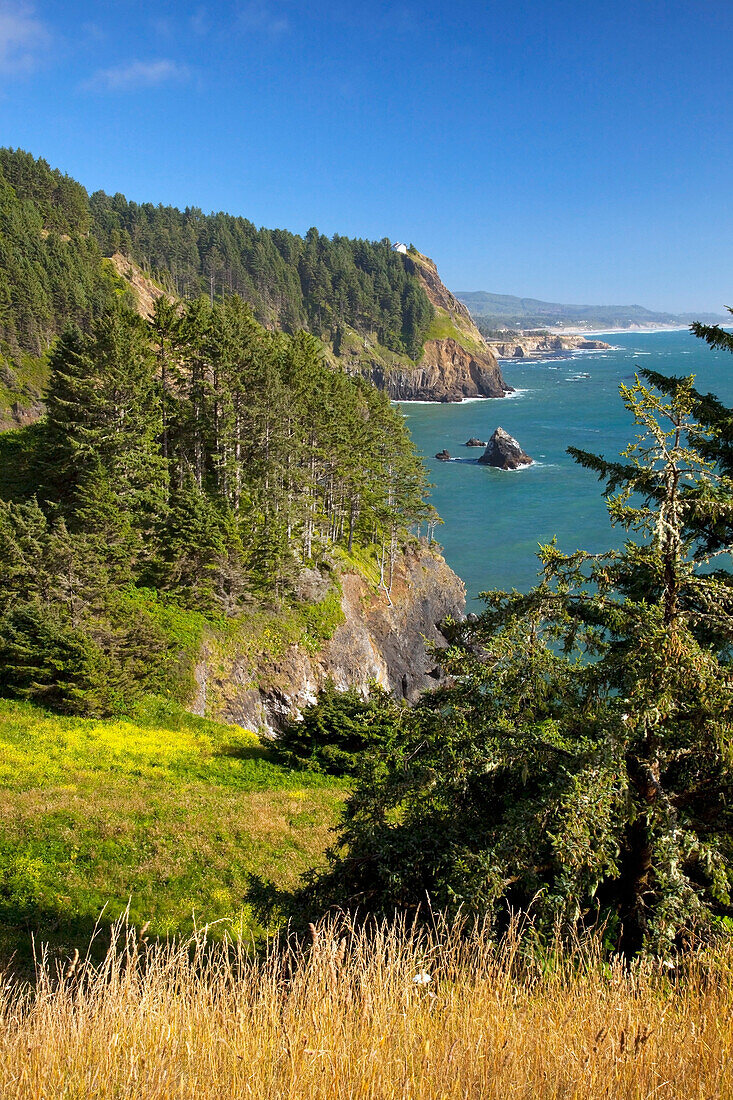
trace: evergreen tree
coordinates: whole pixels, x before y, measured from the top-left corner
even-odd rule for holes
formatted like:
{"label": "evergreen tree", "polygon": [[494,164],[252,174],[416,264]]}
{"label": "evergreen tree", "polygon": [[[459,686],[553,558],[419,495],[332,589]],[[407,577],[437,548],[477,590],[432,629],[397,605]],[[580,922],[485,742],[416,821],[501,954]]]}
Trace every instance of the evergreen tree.
{"label": "evergreen tree", "polygon": [[72,510],[79,506],[79,493],[102,471],[114,493],[119,511],[134,518],[134,527],[141,538],[148,534],[165,504],[165,468],[156,443],[162,433],[162,420],[153,360],[141,319],[123,305],[115,305],[100,318],[90,335],[71,329],[62,336],[51,358],[51,377],[47,396],[46,467],[50,491]]}
{"label": "evergreen tree", "polygon": [[[629,473],[609,503],[611,518],[634,535],[619,552],[563,555],[553,544],[542,551],[544,580],[528,594],[487,593],[487,609],[477,622],[456,628],[455,643],[443,660],[454,684],[422,700],[396,743],[368,756],[348,808],[340,853],[314,890],[320,901],[390,914],[396,908],[426,906],[501,915],[509,905],[533,912],[541,928],[605,927],[607,941],[629,957],[644,949],[667,954],[719,918],[731,916],[731,773],[727,746],[732,732],[733,692],[726,655],[733,632],[733,603],[728,585],[708,572],[686,527],[692,513],[702,514],[712,486],[714,506],[733,488],[689,442],[705,433],[691,415],[694,399],[690,379],[666,403],[640,382],[621,392],[643,435],[624,454]],[[726,643],[717,649],[697,639],[701,624]],[[632,579],[641,573],[650,583],[638,592]]]}
{"label": "evergreen tree", "polygon": [[338,691],[330,680],[319,695],[317,703],[305,708],[301,719],[289,722],[278,738],[276,748],[278,757],[289,766],[309,769],[338,775],[357,774],[362,765],[365,750],[376,746],[382,751],[394,741],[400,728],[408,719],[406,705],[398,702],[376,683],[371,685],[369,696],[365,697],[356,689]]}

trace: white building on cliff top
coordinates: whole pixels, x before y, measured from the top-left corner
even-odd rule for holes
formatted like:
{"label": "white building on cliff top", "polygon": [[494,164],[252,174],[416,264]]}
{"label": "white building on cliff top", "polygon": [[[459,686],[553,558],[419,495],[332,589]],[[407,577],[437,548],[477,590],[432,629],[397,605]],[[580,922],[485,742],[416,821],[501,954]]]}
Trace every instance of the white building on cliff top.
{"label": "white building on cliff top", "polygon": [[399,242],[395,242],[392,247],[394,251],[399,252],[403,254],[407,254],[408,250],[407,246],[403,243]]}

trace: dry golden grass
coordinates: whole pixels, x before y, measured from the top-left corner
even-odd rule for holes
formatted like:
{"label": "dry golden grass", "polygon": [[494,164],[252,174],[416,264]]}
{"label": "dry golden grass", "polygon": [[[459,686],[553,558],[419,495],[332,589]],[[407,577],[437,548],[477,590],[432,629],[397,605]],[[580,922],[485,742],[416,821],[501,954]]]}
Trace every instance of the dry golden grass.
{"label": "dry golden grass", "polygon": [[145,945],[130,931],[118,927],[116,946],[103,965],[72,964],[59,977],[41,963],[34,987],[4,986],[0,1006],[0,1096],[5,1100],[108,1100],[184,1100],[392,1098],[527,1098],[713,1099],[731,1097],[733,950],[728,946],[690,960],[674,973],[648,962],[628,972],[602,964],[591,944],[546,965],[520,963],[517,936],[497,950],[484,932],[425,934],[384,929],[366,936],[340,924],[322,927],[304,949],[273,943],[265,959],[251,960],[242,946],[207,945],[203,935],[183,944]]}

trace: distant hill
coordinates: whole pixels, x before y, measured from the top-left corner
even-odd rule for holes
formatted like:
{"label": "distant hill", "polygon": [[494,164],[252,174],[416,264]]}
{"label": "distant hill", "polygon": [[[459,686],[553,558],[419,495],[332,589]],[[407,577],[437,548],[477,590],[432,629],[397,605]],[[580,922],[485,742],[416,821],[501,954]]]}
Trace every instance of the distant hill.
{"label": "distant hill", "polygon": [[484,333],[505,329],[520,329],[568,326],[591,329],[633,328],[682,325],[698,320],[707,323],[720,323],[731,319],[722,315],[685,313],[680,315],[652,311],[640,305],[581,305],[554,303],[531,298],[523,298],[480,291],[456,292],[456,296],[465,303],[480,329]]}

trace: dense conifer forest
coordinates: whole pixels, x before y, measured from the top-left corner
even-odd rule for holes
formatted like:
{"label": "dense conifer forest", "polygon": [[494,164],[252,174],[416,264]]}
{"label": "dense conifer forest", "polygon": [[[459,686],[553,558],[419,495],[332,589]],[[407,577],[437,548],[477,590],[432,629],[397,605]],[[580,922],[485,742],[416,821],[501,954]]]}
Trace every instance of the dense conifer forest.
{"label": "dense conifer forest", "polygon": [[[29,362],[43,360],[48,374],[43,421],[0,438],[0,690],[73,712],[111,714],[145,689],[183,695],[175,654],[180,650],[161,605],[221,621],[237,616],[257,602],[293,600],[298,574],[305,566],[331,568],[332,550],[373,547],[386,590],[397,550],[411,525],[429,517],[423,471],[402,419],[375,388],[326,362],[319,340],[304,330],[345,317],[364,326],[383,325],[383,338],[415,347],[419,337],[410,304],[423,294],[388,245],[260,232],[245,221],[129,204],[97,193],[90,201],[81,186],[26,153],[0,150],[0,292],[3,383],[10,394],[21,391]],[[126,289],[102,254],[120,248],[160,269],[171,265],[171,280],[190,300],[161,296],[148,322],[135,313]],[[286,319],[292,333],[266,330],[238,292],[245,289],[269,321]],[[216,269],[212,294],[207,272]]]}
{"label": "dense conifer forest", "polygon": [[210,301],[236,293],[250,304],[257,321],[292,333],[305,328],[338,348],[345,325],[395,351],[418,359],[433,312],[422,287],[387,240],[373,242],[337,236],[328,239],[313,228],[303,237],[281,230],[258,229],[245,218],[129,202],[122,196],[95,192],[91,197],[79,183],[24,151],[0,148],[0,348],[6,360],[6,374],[19,366],[24,355],[40,356],[68,320],[86,326],[113,291],[114,279],[103,258],[119,251],[153,274],[175,295],[189,300],[205,292]]}
{"label": "dense conifer forest", "polygon": [[251,304],[258,321],[291,332],[304,328],[338,345],[345,324],[363,335],[373,333],[388,349],[418,359],[433,313],[422,286],[409,273],[401,256],[393,252],[389,241],[372,242],[336,236],[330,239],[311,227],[304,238],[283,230],[258,229],[244,218],[221,213],[206,215],[196,207],[181,211],[173,207],[129,202],[122,196],[96,192],[90,197],[91,229],[105,253],[121,252],[160,276],[177,296],[192,297],[204,291],[213,295],[237,293]]}
{"label": "dense conifer forest", "polygon": [[5,361],[2,366],[4,385],[13,385],[12,373],[29,357],[39,357],[47,350],[53,339],[69,321],[87,328],[92,317],[111,300],[114,293],[113,281],[105,268],[97,241],[90,233],[91,220],[86,192],[79,184],[25,153],[0,148],[0,351]]}

